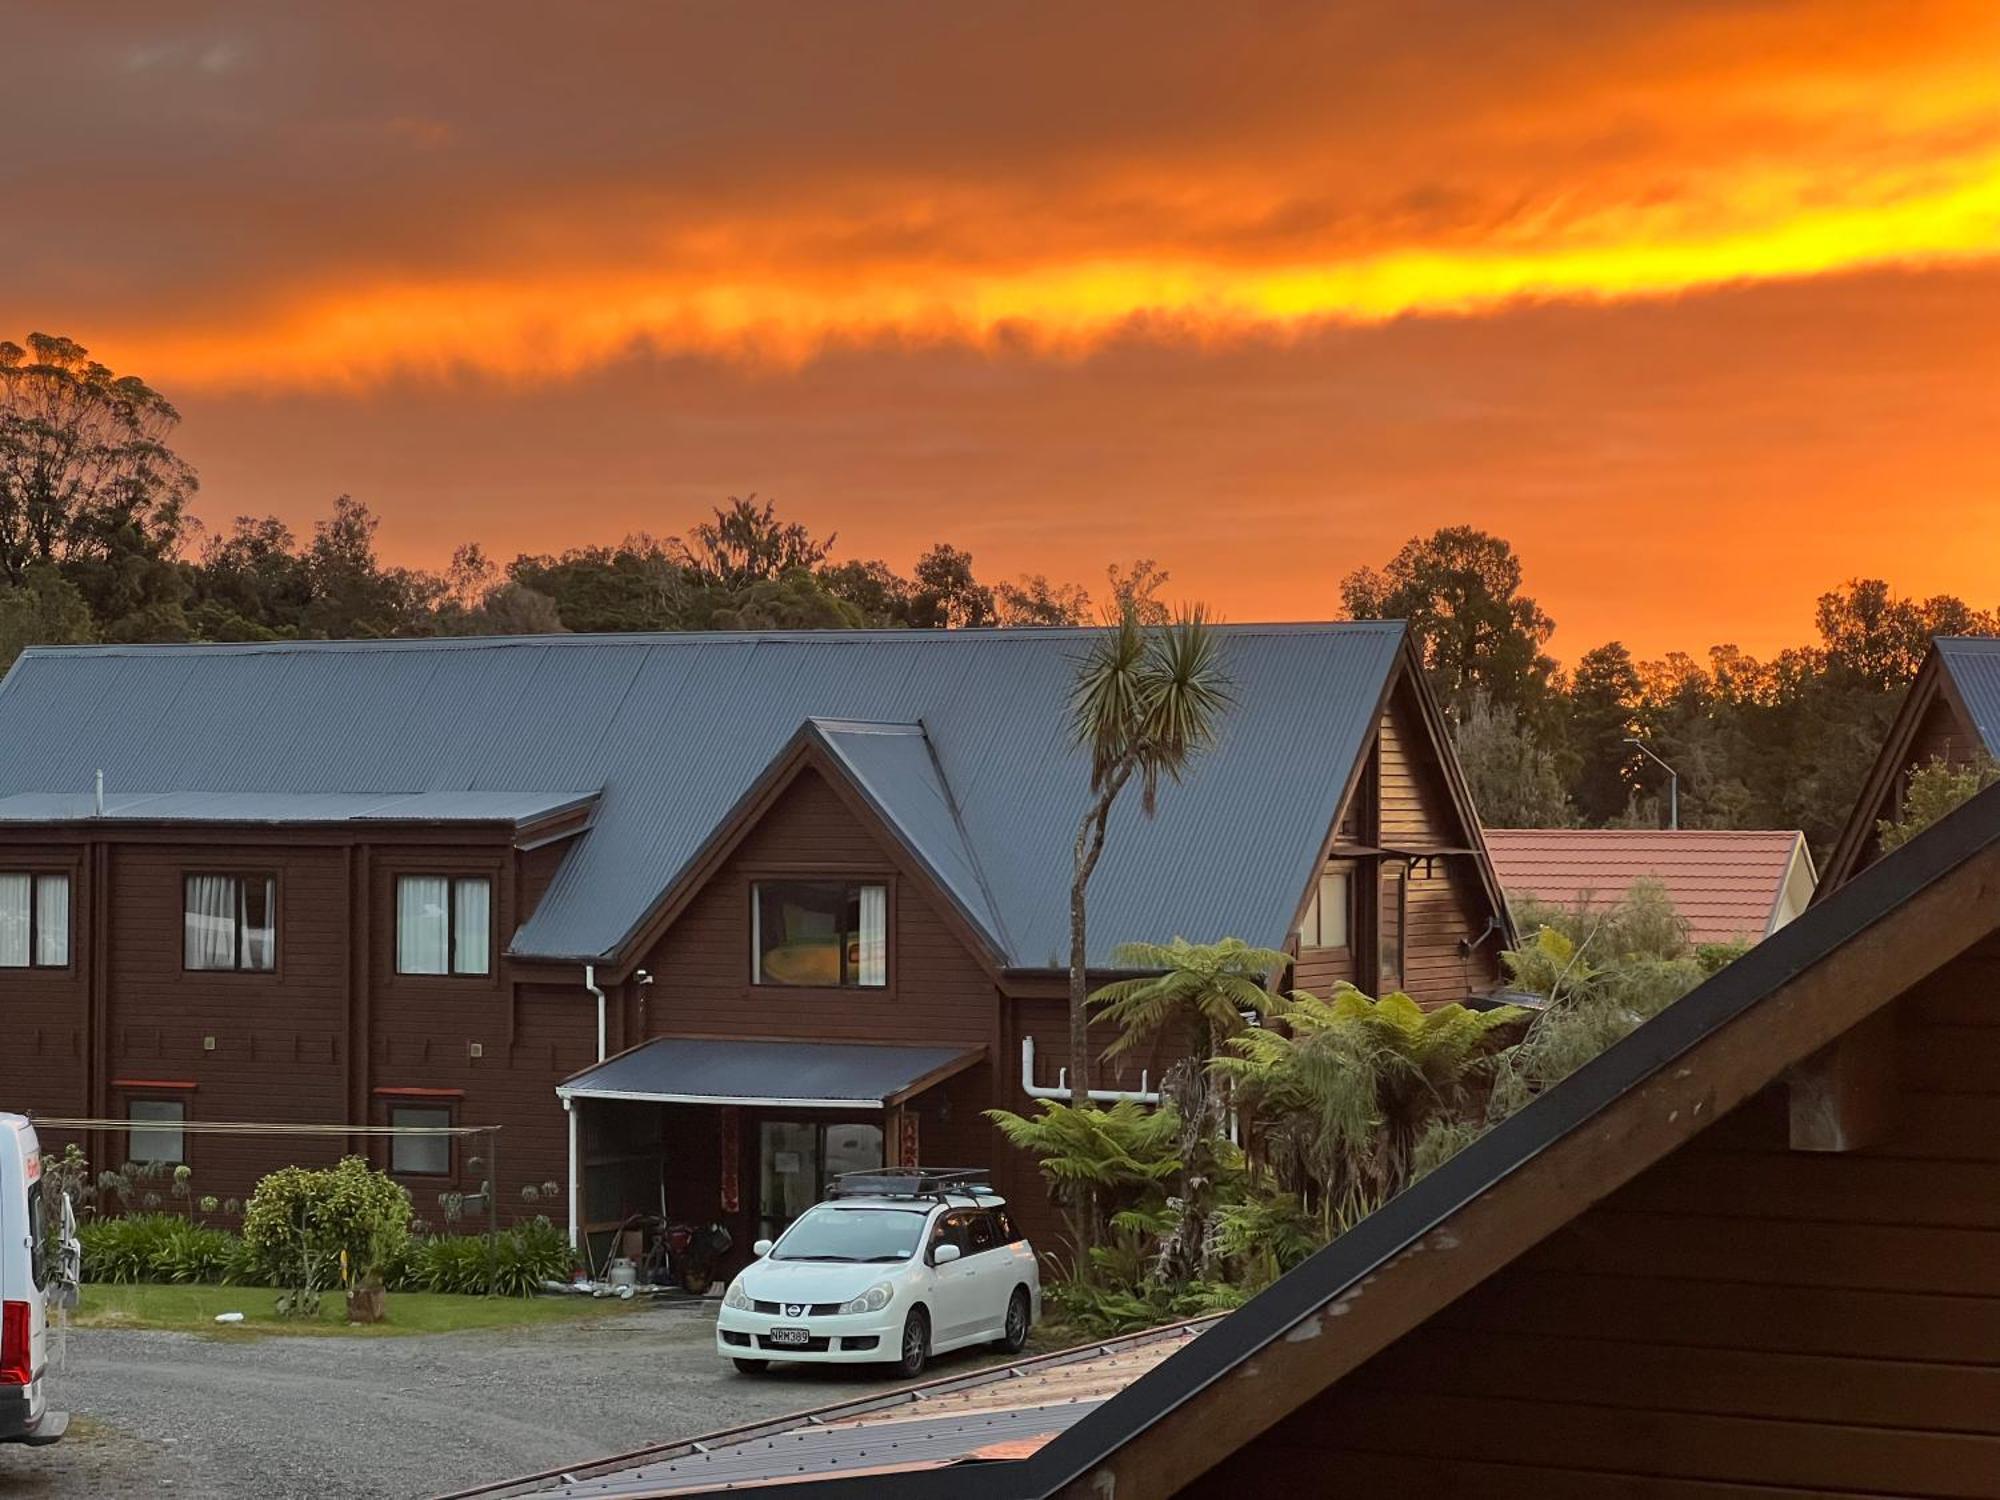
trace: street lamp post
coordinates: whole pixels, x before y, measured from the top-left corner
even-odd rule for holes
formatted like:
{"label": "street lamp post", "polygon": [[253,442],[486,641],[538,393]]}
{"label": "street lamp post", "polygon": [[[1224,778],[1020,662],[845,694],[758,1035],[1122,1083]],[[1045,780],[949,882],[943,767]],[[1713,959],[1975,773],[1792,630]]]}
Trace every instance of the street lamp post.
{"label": "street lamp post", "polygon": [[1670,778],[1670,829],[1678,830],[1678,773],[1673,767],[1655,752],[1641,739],[1634,737],[1627,737],[1625,742],[1634,746],[1668,773]]}

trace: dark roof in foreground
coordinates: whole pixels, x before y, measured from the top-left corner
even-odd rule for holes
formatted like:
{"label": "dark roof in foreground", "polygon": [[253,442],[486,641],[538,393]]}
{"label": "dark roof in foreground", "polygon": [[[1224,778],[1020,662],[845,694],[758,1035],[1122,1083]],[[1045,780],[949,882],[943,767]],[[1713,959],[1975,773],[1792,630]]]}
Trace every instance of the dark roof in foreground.
{"label": "dark roof in foreground", "polygon": [[656,1446],[551,1473],[476,1487],[463,1496],[559,1496],[582,1500],[706,1491],[733,1485],[755,1488],[777,1477],[820,1479],[942,1468],[970,1461],[994,1462],[1025,1457],[1099,1408],[1106,1400],[1183,1347],[1215,1321],[1210,1318],[940,1378],[906,1389]]}
{"label": "dark roof in foreground", "polygon": [[[1235,1312],[1021,1459],[850,1478],[790,1479],[771,1472],[757,1494],[830,1500],[1036,1500],[1091,1474],[1116,1487],[1104,1468],[1124,1449],[1234,1374],[1284,1364],[1287,1350],[1337,1348],[1344,1325],[1335,1315],[1352,1311],[1365,1288],[1409,1263],[1412,1276],[1438,1276],[1415,1251],[1477,1253],[1447,1233],[1446,1225],[1552,1153],[1618,1144],[1625,1160],[1640,1149],[1618,1132],[1591,1133],[1602,1116],[1631,1097],[1652,1098],[1662,1079],[1675,1080],[1690,1103],[1648,1124],[1650,1148],[1660,1152],[1693,1134],[1729,1106],[1715,1081],[1693,1075],[1691,1053],[1743,1033],[1730,1023],[1770,1018],[1804,1032],[1821,1023],[1779,1004],[1759,1013],[1761,1001],[1813,976],[1831,956],[1881,923],[1896,935],[1897,949],[1872,961],[1893,962],[1913,980],[1949,956],[1948,935],[1930,922],[1899,921],[1903,907],[1943,886],[1962,927],[1987,919],[1991,882],[2000,876],[2000,785],[1981,794],[1788,925],[1424,1178]],[[1841,993],[1843,1006],[1864,1015],[1893,998],[1893,987],[1828,983],[1814,994]],[[1735,1078],[1730,1086],[1742,1098],[1771,1081],[1796,1059],[1772,1054],[1767,1067]],[[1551,1193],[1550,1213],[1573,1215],[1588,1205],[1587,1183],[1565,1182]],[[676,1492],[636,1484],[621,1492],[633,1496]],[[1370,1308],[1382,1307],[1383,1286],[1376,1284]]]}
{"label": "dark roof in foreground", "polygon": [[[887,787],[886,806],[1002,948],[1003,965],[1040,970],[1066,962],[1069,851],[1086,797],[1086,762],[1069,741],[1066,701],[1087,630],[1005,630],[571,636],[360,642],[31,648],[0,683],[0,795],[89,792],[100,767],[111,791],[393,795],[514,791],[542,787],[602,790],[594,819],[509,947],[519,956],[597,960],[617,952],[783,748],[814,718],[860,781]],[[1220,626],[1235,698],[1216,745],[1148,823],[1126,797],[1092,888],[1093,963],[1123,940],[1234,936],[1278,947],[1404,644],[1400,622]],[[900,732],[871,738],[870,723]]]}

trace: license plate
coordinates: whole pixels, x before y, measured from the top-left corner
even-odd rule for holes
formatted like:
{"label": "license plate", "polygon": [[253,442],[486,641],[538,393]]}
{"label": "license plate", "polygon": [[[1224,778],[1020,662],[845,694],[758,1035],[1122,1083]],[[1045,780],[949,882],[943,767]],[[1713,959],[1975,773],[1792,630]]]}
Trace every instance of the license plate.
{"label": "license plate", "polygon": [[803,1327],[772,1327],[766,1334],[767,1344],[783,1346],[805,1346],[810,1340],[810,1331]]}

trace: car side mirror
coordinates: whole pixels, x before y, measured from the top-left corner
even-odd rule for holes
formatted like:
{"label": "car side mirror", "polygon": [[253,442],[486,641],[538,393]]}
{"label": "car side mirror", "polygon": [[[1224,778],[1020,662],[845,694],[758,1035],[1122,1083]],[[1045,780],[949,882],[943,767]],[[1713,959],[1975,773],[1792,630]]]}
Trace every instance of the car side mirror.
{"label": "car side mirror", "polygon": [[962,1251],[958,1245],[951,1243],[945,1243],[936,1247],[933,1253],[933,1265],[942,1266],[956,1261],[961,1258]]}
{"label": "car side mirror", "polygon": [[767,1256],[774,1247],[774,1242],[769,1239],[758,1239],[752,1246],[753,1254],[759,1258]]}

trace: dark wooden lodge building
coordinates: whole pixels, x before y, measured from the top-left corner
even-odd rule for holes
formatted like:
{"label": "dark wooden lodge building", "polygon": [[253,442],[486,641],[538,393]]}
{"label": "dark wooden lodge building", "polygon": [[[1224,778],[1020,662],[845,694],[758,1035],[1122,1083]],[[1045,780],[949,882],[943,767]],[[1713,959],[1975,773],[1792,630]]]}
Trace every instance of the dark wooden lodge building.
{"label": "dark wooden lodge building", "polygon": [[[311,1140],[196,1135],[188,1121],[502,1127],[496,1196],[503,1213],[551,1211],[587,1232],[644,1211],[729,1225],[740,1247],[799,1212],[833,1170],[917,1158],[991,1164],[1034,1235],[1052,1244],[1056,1230],[1031,1164],[1007,1155],[981,1111],[1052,1091],[1066,1053],[1067,877],[1086,771],[1064,728],[1079,631],[592,637],[31,649],[0,685],[0,1105],[48,1116],[130,1122],[84,1142],[97,1168],[132,1158],[189,1165],[198,1195],[243,1196],[269,1167],[365,1149],[408,1184],[427,1218],[442,1195],[476,1191],[488,1164],[449,1136]],[[1441,1003],[1494,987],[1506,920],[1450,748],[1398,624],[1229,627],[1224,652],[1236,699],[1217,744],[1149,822],[1126,800],[1091,890],[1092,963],[1108,975],[1122,941],[1235,937],[1296,952],[1295,983],[1324,989],[1340,979]],[[1167,1059],[1155,1055],[1096,1072],[1093,1089],[1146,1093]]]}

